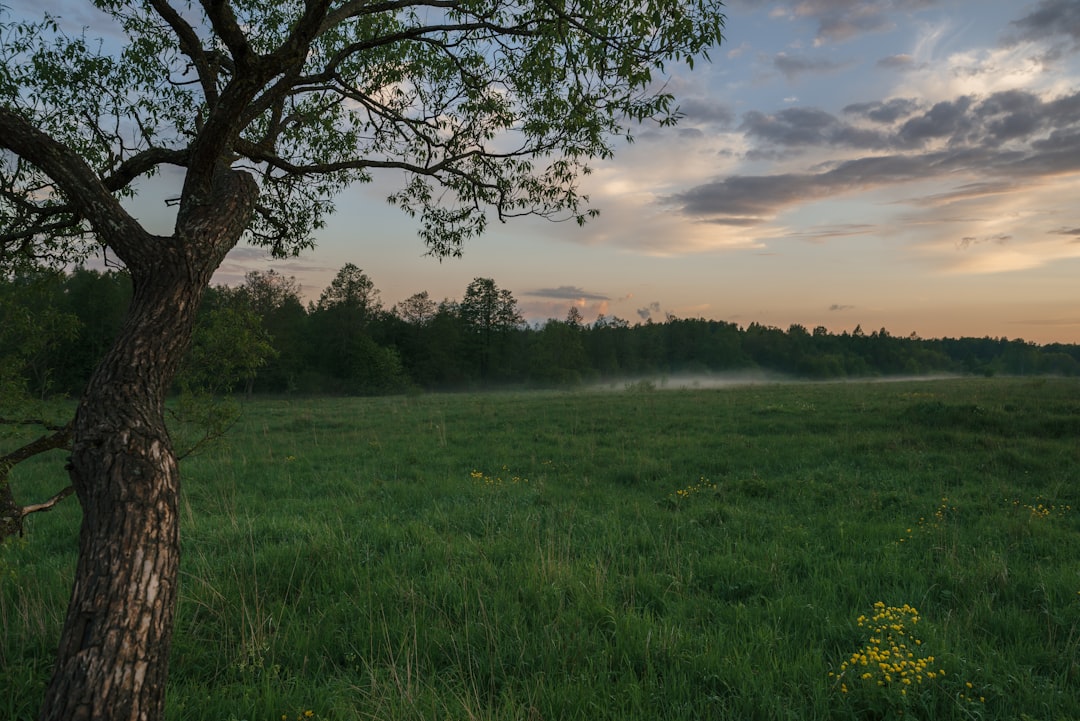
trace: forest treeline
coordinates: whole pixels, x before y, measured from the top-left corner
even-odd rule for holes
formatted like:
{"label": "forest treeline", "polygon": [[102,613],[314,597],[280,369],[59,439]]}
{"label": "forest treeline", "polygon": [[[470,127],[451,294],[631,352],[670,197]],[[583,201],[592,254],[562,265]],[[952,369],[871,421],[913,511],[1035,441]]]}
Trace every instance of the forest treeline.
{"label": "forest treeline", "polygon": [[[669,317],[663,322],[630,323],[621,318],[602,316],[587,324],[573,306],[564,318],[526,325],[513,295],[485,277],[472,281],[459,300],[435,300],[422,291],[387,309],[376,286],[362,270],[349,263],[315,301],[304,304],[296,279],[271,271],[249,273],[240,286],[211,288],[201,309],[199,327],[177,382],[178,389],[213,392],[383,394],[414,390],[451,390],[500,386],[558,387],[661,375],[763,371],[810,379],[828,379],[937,374],[1080,375],[1080,344],[1038,345],[1018,339],[982,337],[928,339],[890,334],[886,329],[837,333],[795,325],[782,329],[754,323],[744,327],[725,321]],[[37,397],[79,394],[95,364],[111,343],[132,293],[129,278],[122,270],[99,271],[80,268],[66,274],[40,273],[15,275],[0,281],[0,373]]]}

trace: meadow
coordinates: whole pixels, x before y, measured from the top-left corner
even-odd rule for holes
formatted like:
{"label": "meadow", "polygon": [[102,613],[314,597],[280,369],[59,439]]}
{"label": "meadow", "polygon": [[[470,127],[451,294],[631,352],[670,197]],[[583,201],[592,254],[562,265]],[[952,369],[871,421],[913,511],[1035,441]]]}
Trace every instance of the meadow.
{"label": "meadow", "polygon": [[[693,719],[1080,719],[1080,380],[992,378],[909,382],[793,384],[663,390],[648,382],[597,391],[426,395],[367,399],[249,400],[226,445],[183,461],[182,576],[168,698],[168,719],[179,721],[407,720],[630,721]],[[50,669],[73,570],[79,511],[74,501],[28,520],[28,535],[0,554],[0,719],[34,719]],[[12,477],[19,497],[48,494],[62,479],[62,455],[21,465]]]}

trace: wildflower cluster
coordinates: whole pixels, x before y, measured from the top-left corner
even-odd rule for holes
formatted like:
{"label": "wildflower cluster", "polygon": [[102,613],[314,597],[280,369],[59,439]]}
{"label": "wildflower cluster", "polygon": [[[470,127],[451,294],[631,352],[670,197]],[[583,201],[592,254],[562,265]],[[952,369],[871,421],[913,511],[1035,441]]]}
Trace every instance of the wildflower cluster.
{"label": "wildflower cluster", "polygon": [[1030,518],[1037,520],[1045,519],[1054,516],[1061,517],[1071,510],[1071,506],[1067,505],[1047,504],[1041,496],[1036,498],[1034,502],[1030,503],[1026,503],[1014,498],[1011,502],[1014,508],[1021,509],[1025,509],[1030,512]]}
{"label": "wildflower cluster", "polygon": [[318,717],[313,710],[308,709],[298,713],[293,717],[286,713],[282,713],[280,717],[280,721],[317,721]]}
{"label": "wildflower cluster", "polygon": [[905,696],[911,691],[945,676],[945,670],[935,664],[935,656],[923,654],[922,641],[913,635],[912,629],[920,620],[917,610],[909,605],[887,606],[881,601],[874,603],[874,611],[872,617],[860,616],[857,620],[858,626],[869,630],[868,643],[841,664],[838,671],[829,674],[839,685],[841,693],[847,694],[856,686],[870,689],[879,688]]}
{"label": "wildflower cluster", "polygon": [[676,490],[672,495],[676,499],[684,499],[702,491],[710,489],[715,490],[718,486],[702,475],[697,484],[690,485],[685,488]]}
{"label": "wildflower cluster", "polygon": [[903,543],[914,538],[916,534],[923,534],[932,532],[941,528],[946,524],[949,518],[956,514],[958,510],[956,506],[950,504],[948,497],[942,497],[941,502],[930,519],[921,516],[917,525],[913,527],[906,528],[906,535],[898,540],[899,543]]}
{"label": "wildflower cluster", "polygon": [[471,471],[470,476],[475,482],[490,487],[498,487],[509,484],[515,485],[528,484],[528,479],[510,473],[507,466],[503,465],[500,471],[493,476],[485,474],[484,472],[477,470]]}

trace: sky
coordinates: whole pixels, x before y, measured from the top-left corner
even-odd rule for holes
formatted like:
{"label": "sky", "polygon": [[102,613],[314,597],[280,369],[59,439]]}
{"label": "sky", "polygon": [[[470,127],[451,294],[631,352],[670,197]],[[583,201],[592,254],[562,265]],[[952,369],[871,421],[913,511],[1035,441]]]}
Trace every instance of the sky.
{"label": "sky", "polygon": [[[886,329],[893,335],[1005,337],[1080,344],[1080,0],[729,0],[724,43],[711,51],[711,62],[673,72],[666,81],[685,116],[675,128],[638,126],[635,144],[618,144],[614,159],[596,163],[582,186],[601,215],[584,226],[530,219],[491,224],[484,237],[467,242],[462,259],[428,258],[413,221],[386,203],[395,178],[352,187],[336,199],[338,211],[317,235],[318,247],[295,259],[270,261],[260,249],[242,246],[229,254],[214,282],[236,284],[248,270],[273,269],[298,279],[307,298],[316,298],[343,264],[356,263],[375,282],[387,307],[423,290],[436,299],[460,299],[472,278],[486,277],[512,292],[529,322],[565,317],[572,305],[590,322],[601,313],[634,322],[700,317],[750,325],[825,327],[833,332]],[[148,226],[168,225],[163,188],[150,186],[132,206]]]}

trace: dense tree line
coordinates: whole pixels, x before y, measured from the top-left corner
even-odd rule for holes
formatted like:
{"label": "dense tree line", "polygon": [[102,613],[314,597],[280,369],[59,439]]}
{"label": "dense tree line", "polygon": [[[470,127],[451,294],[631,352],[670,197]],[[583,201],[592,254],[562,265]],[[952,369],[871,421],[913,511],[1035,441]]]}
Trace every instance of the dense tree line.
{"label": "dense tree line", "polygon": [[[315,301],[304,304],[297,281],[273,271],[249,273],[239,287],[213,286],[204,301],[193,343],[177,381],[177,390],[207,390],[214,392],[381,394],[414,390],[447,390],[501,386],[558,387],[650,376],[762,370],[811,380],[942,373],[1033,375],[1080,375],[1080,345],[1070,344],[1037,345],[1023,340],[987,337],[928,339],[890,334],[886,329],[833,333],[820,326],[810,330],[796,324],[784,329],[753,323],[745,327],[723,321],[669,317],[663,322],[630,323],[617,317],[602,317],[587,325],[575,306],[562,318],[531,325],[524,323],[514,296],[490,279],[477,278],[465,289],[461,300],[434,301],[425,290],[386,308],[375,284],[361,269],[349,263]],[[0,364],[6,384],[16,378],[33,396],[78,395],[99,355],[114,336],[132,290],[127,274],[117,269],[103,272],[79,268],[68,274],[46,273],[14,275],[0,284]]]}

